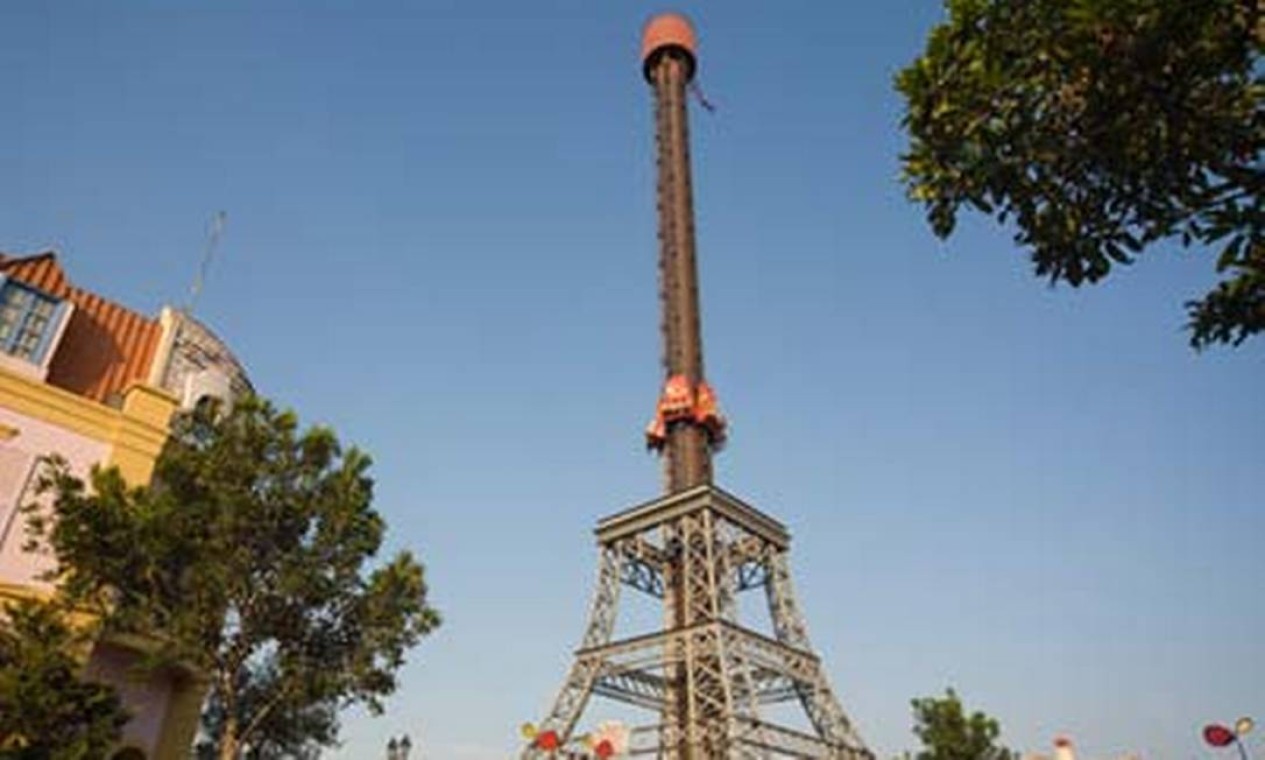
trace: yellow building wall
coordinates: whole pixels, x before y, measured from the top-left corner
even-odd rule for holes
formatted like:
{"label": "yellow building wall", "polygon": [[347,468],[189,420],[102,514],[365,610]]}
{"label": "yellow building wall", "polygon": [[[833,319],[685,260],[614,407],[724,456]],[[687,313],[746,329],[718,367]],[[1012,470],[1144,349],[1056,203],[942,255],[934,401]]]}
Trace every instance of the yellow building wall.
{"label": "yellow building wall", "polygon": [[107,444],[112,448],[106,463],[117,465],[126,479],[137,485],[148,482],[156,459],[167,437],[171,418],[178,406],[178,400],[163,390],[135,383],[125,391],[121,408],[110,407],[50,385],[12,373],[0,370],[0,405],[25,415],[39,419]]}

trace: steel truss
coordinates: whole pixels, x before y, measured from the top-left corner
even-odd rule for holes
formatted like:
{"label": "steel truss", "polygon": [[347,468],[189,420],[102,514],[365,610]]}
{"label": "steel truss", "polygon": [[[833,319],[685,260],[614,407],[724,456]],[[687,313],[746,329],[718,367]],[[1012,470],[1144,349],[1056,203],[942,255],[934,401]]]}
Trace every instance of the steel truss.
{"label": "steel truss", "polygon": [[[624,511],[600,521],[596,532],[600,551],[598,577],[588,623],[572,667],[539,730],[556,732],[565,751],[579,751],[576,728],[591,697],[597,696],[645,709],[655,720],[634,729],[630,754],[676,760],[715,758],[837,758],[845,760],[874,760],[839,703],[812,648],[793,593],[788,563],[789,535],[783,525],[713,485],[703,485]],[[666,620],[684,621],[683,625],[612,642],[623,585],[662,600]],[[743,626],[738,619],[736,594],[763,587],[775,635],[768,637]],[[807,717],[813,732],[797,731],[762,719],[760,707],[797,700]],[[526,760],[551,756],[530,746],[521,755]]]}

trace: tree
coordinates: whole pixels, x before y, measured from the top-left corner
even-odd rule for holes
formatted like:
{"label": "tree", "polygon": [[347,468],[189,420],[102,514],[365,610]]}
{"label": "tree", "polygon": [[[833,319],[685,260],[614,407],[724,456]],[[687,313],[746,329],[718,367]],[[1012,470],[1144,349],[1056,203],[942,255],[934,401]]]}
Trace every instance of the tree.
{"label": "tree", "polygon": [[[336,704],[326,701],[313,704],[282,703],[268,712],[260,722],[250,746],[243,754],[249,760],[317,760],[322,748],[336,744],[339,727]],[[228,714],[221,699],[212,698],[203,715],[203,738],[196,746],[196,757],[200,760],[215,760],[223,736]],[[270,679],[251,679],[243,683],[240,691],[238,714],[243,715],[253,714],[257,706],[269,698],[266,686]]]}
{"label": "tree", "polygon": [[128,717],[112,687],[80,678],[81,664],[73,655],[86,644],[82,634],[67,624],[61,612],[51,604],[26,601],[6,605],[0,629],[0,755],[17,760],[80,760],[84,758],[102,758],[117,741]]}
{"label": "tree", "polygon": [[1019,755],[997,744],[1000,728],[996,720],[978,711],[966,716],[962,703],[951,687],[942,698],[930,697],[912,700],[914,719],[914,733],[922,741],[923,749],[914,755],[914,760],[1011,760]]}
{"label": "tree", "polygon": [[909,197],[924,204],[933,231],[943,239],[951,234],[962,204],[1016,224],[1015,241],[1030,252],[1036,275],[1075,286],[1102,280],[1116,264],[1127,264],[1164,239],[1216,249],[1220,282],[1200,300],[1187,302],[1191,345],[1198,349],[1214,343],[1237,344],[1265,328],[1265,214],[1261,206],[1263,133],[1261,45],[1265,30],[1261,0],[946,0],[948,20],[931,30],[925,53],[897,75],[896,85],[907,101],[903,123],[911,138],[902,160]]}
{"label": "tree", "polygon": [[55,461],[40,480],[41,491],[51,494],[49,517],[32,516],[33,533],[55,551],[59,564],[53,574],[67,598],[98,612],[106,630],[145,635],[155,642],[154,663],[179,663],[208,678],[210,690],[205,731],[218,758],[266,757],[269,732],[284,724],[290,749],[326,745],[336,741],[336,710],[356,702],[380,713],[383,698],[393,692],[405,652],[440,623],[438,615],[428,604],[423,567],[406,551],[370,571],[366,566],[381,547],[386,525],[371,507],[370,458],[355,448],[343,449],[330,429],[318,427],[299,432],[296,416],[257,398],[244,398],[225,411],[212,403],[177,419],[149,487],[130,488],[115,469],[93,469],[90,488]]}

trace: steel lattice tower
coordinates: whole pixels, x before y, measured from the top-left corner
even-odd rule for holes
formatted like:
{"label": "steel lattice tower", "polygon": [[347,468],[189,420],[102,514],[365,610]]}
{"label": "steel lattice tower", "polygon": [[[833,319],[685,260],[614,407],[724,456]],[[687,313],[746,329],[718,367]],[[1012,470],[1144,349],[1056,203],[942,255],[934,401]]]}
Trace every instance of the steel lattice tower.
{"label": "steel lattice tower", "polygon": [[[711,454],[724,442],[725,424],[704,377],[689,154],[687,93],[697,65],[695,36],[689,21],[674,13],[653,18],[644,31],[642,54],[644,76],[654,92],[658,179],[659,257],[665,384],[646,442],[664,455],[666,496],[599,520],[596,532],[600,553],[597,585],[586,630],[572,666],[537,736],[549,735],[549,742],[532,742],[521,757],[541,758],[576,750],[579,721],[591,697],[602,697],[644,708],[651,719],[633,729],[630,754],[684,760],[719,758],[835,758],[873,760],[828,685],[824,668],[812,648],[792,590],[788,560],[790,535],[781,523],[712,484]],[[612,641],[622,587],[658,598],[663,604],[663,629],[646,635]],[[768,601],[773,636],[765,636],[742,625],[738,618],[737,594],[762,588]],[[806,713],[811,730],[794,730],[761,718],[762,706],[796,700]]]}

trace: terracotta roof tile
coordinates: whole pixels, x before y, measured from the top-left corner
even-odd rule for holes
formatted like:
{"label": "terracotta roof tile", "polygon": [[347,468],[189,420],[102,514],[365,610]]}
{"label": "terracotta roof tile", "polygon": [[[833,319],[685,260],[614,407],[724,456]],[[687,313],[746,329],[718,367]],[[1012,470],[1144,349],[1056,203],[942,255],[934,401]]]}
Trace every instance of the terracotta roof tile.
{"label": "terracotta roof tile", "polygon": [[12,258],[0,254],[0,272],[74,304],[75,308],[50,365],[47,380],[51,384],[98,401],[108,402],[134,382],[146,380],[163,331],[159,322],[91,292],[71,285],[52,251],[32,256]]}

